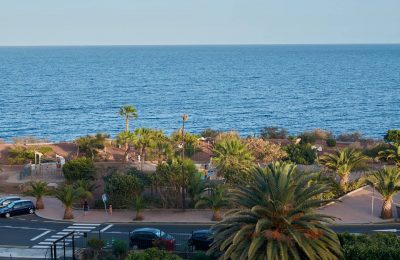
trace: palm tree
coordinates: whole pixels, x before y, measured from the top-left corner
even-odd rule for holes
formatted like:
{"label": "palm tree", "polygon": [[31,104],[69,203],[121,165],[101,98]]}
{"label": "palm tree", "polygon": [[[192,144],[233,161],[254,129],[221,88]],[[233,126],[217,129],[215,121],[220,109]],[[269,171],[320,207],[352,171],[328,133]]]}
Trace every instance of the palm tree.
{"label": "palm tree", "polygon": [[393,217],[392,212],[392,208],[393,198],[400,190],[400,170],[394,167],[386,167],[382,169],[375,172],[367,177],[366,181],[369,185],[374,186],[377,190],[383,197],[383,204],[381,212],[381,218],[386,219]]}
{"label": "palm tree", "polygon": [[396,166],[400,168],[400,144],[394,143],[391,146],[391,148],[384,151],[380,151],[378,154],[378,159],[385,159],[390,161],[391,159],[396,165]]}
{"label": "palm tree", "polygon": [[90,199],[93,197],[93,193],[98,186],[96,184],[92,183],[89,182],[91,181],[85,180],[79,180],[74,184],[74,188],[81,191],[80,198],[82,201]]}
{"label": "palm tree", "polygon": [[243,143],[237,138],[228,138],[217,142],[213,150],[214,156],[212,159],[213,164],[215,165],[217,169],[218,175],[224,177],[229,182],[236,182],[241,179],[238,175],[242,175],[249,169],[253,166],[254,158],[251,153]]}
{"label": "palm tree", "polygon": [[134,220],[139,221],[143,220],[144,218],[142,212],[146,205],[144,198],[140,195],[138,196],[137,196],[134,202],[134,208],[136,212],[136,216],[135,216]]}
{"label": "palm tree", "polygon": [[130,149],[130,144],[134,144],[136,141],[136,135],[133,133],[129,131],[127,132],[122,132],[117,135],[117,140],[118,144],[123,144],[125,145],[124,160],[126,162],[128,162],[129,153]]}
{"label": "palm tree", "polygon": [[253,168],[249,185],[238,185],[229,191],[231,201],[236,205],[236,209],[231,210],[225,214],[225,218],[214,226],[214,243],[208,253],[224,252],[224,259],[240,260],[261,259],[338,259],[342,257],[341,245],[335,232],[325,225],[333,218],[328,216],[315,213],[315,209],[320,205],[319,194],[329,191],[329,187],[323,183],[311,182],[317,175],[313,173],[296,173],[296,166],[292,164],[275,162],[266,169],[258,168]]}
{"label": "palm tree", "polygon": [[30,184],[31,188],[31,189],[28,193],[36,198],[36,209],[44,209],[44,206],[43,197],[48,191],[47,187],[47,183],[42,181],[36,181],[38,182],[33,182]]}
{"label": "palm tree", "polygon": [[83,191],[79,188],[77,189],[75,188],[71,185],[66,185],[61,188],[57,190],[55,195],[57,199],[61,201],[63,204],[65,208],[64,217],[62,218],[67,219],[72,219],[74,218],[73,213],[73,209],[72,207],[74,203],[82,197],[82,195]]}
{"label": "palm tree", "polygon": [[362,166],[367,159],[362,153],[353,149],[346,148],[339,151],[338,149],[335,153],[322,155],[319,160],[319,163],[326,167],[328,169],[334,171],[339,175],[340,179],[340,184],[345,192],[347,188],[349,181],[349,176],[351,172],[357,168]]}
{"label": "palm tree", "polygon": [[140,150],[141,162],[140,170],[144,170],[143,169],[144,162],[146,158],[146,152],[147,148],[151,147],[154,145],[154,141],[153,136],[154,138],[154,132],[152,129],[146,128],[139,128],[135,130],[136,139],[136,143]]}
{"label": "palm tree", "polygon": [[125,132],[128,132],[129,130],[129,118],[137,118],[138,116],[138,115],[137,111],[135,107],[131,105],[124,105],[124,106],[120,108],[119,113],[120,116],[124,116],[125,118]]}
{"label": "palm tree", "polygon": [[225,188],[222,184],[213,188],[207,188],[203,191],[206,192],[211,192],[211,196],[205,195],[200,197],[195,206],[197,208],[207,206],[205,207],[210,207],[213,211],[212,220],[215,221],[220,221],[222,218],[221,213],[221,209],[229,205],[229,201],[226,198]]}
{"label": "palm tree", "polygon": [[172,150],[171,141],[161,130],[158,130],[154,132],[153,136],[155,152],[157,156],[158,165],[159,164],[160,164],[172,154]]}

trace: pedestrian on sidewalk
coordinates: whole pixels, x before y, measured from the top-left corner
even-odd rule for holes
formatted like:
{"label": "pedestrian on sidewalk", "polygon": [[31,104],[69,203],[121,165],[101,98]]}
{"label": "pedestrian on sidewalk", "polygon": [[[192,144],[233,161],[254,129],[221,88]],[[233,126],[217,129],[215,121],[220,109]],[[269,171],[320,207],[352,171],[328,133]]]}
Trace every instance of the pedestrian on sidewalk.
{"label": "pedestrian on sidewalk", "polygon": [[112,210],[112,204],[110,204],[109,207],[109,213],[112,217],[113,208]]}
{"label": "pedestrian on sidewalk", "polygon": [[83,208],[84,212],[84,216],[86,216],[88,212],[89,208],[89,206],[87,200],[86,201],[85,199]]}

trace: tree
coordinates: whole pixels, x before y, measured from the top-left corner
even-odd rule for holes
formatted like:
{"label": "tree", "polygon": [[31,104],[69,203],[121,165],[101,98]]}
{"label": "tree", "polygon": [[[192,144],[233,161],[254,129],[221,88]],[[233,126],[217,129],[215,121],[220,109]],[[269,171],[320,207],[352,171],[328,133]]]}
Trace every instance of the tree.
{"label": "tree", "polygon": [[191,200],[191,201],[192,206],[196,206],[195,205],[198,200],[200,195],[205,188],[205,181],[202,177],[202,174],[197,172],[193,172],[195,173],[189,173],[189,178],[187,191]]}
{"label": "tree", "polygon": [[160,164],[172,155],[172,151],[171,140],[164,134],[162,130],[159,130],[154,132],[153,136],[154,146],[154,151],[157,157],[158,164]]}
{"label": "tree", "polygon": [[76,159],[66,162],[62,168],[64,176],[68,183],[72,183],[79,180],[91,180],[95,179],[95,176],[96,172],[95,167],[92,161],[89,159],[85,157],[81,157]]}
{"label": "tree", "polygon": [[366,162],[367,158],[361,152],[347,148],[346,148],[342,150],[337,150],[332,154],[325,154],[320,157],[319,163],[324,166],[328,169],[337,173],[340,178],[340,184],[346,192],[349,181],[349,176],[352,171],[362,166]]}
{"label": "tree", "polygon": [[223,177],[229,182],[238,182],[243,181],[243,179],[246,175],[248,170],[253,166],[254,158],[247,148],[239,139],[235,138],[227,138],[217,142],[213,150],[214,155],[212,159],[212,162],[216,167],[218,175]]}
{"label": "tree", "polygon": [[258,162],[263,163],[269,163],[275,161],[281,160],[287,156],[287,153],[283,150],[279,144],[275,144],[265,140],[258,138],[246,138],[245,141],[247,147],[250,152],[251,152]]}
{"label": "tree", "polygon": [[336,233],[326,226],[332,218],[328,216],[315,213],[315,209],[320,206],[319,194],[329,191],[328,185],[310,181],[316,177],[316,173],[296,173],[296,165],[276,162],[269,165],[267,169],[257,168],[253,169],[248,185],[237,185],[229,192],[231,202],[235,204],[236,208],[226,213],[224,219],[213,227],[214,233],[214,243],[208,253],[224,252],[224,259],[308,259],[338,259],[342,257],[341,247]]}
{"label": "tree", "polygon": [[382,195],[383,199],[383,204],[381,212],[381,217],[384,219],[393,218],[392,212],[392,208],[393,198],[400,190],[400,170],[394,167],[386,167],[382,169],[375,172],[369,176],[366,180],[368,184],[376,188],[377,191]]}
{"label": "tree", "polygon": [[[199,147],[199,136],[185,131],[184,136],[184,148],[185,156],[190,158],[191,157],[197,152],[200,150]],[[182,152],[181,151],[180,145],[183,141],[182,136],[182,130],[180,130],[173,133],[172,132],[171,139],[172,140],[175,150],[175,154],[178,155]]]}
{"label": "tree", "polygon": [[222,185],[218,185],[218,186],[204,189],[204,192],[211,193],[211,195],[204,195],[200,197],[195,206],[196,208],[205,207],[210,207],[213,211],[212,220],[215,221],[220,221],[222,218],[221,213],[221,209],[224,207],[228,206],[229,204],[228,200],[226,198],[226,194],[225,187]]}
{"label": "tree", "polygon": [[270,139],[286,139],[287,137],[287,130],[284,128],[273,127],[275,126],[271,127],[265,127],[262,129],[260,134],[261,138],[265,140]]}
{"label": "tree", "polygon": [[152,129],[146,128],[139,128],[135,130],[136,140],[137,147],[138,147],[140,151],[141,161],[140,170],[143,170],[144,161],[146,160],[146,153],[147,149],[152,147],[154,145],[154,141],[153,136],[154,138],[154,132]]}
{"label": "tree", "polygon": [[81,190],[81,194],[80,199],[84,201],[85,200],[90,199],[93,197],[93,193],[97,187],[97,185],[92,183],[91,184],[89,180],[79,180],[75,182],[74,187],[77,189]]}
{"label": "tree", "polygon": [[99,148],[100,149],[104,149],[105,147],[105,139],[109,137],[108,136],[107,134],[98,133],[95,135],[88,135],[84,137],[81,137],[76,140],[76,142],[78,146],[79,152],[84,152],[85,156],[90,157],[93,161],[98,153]]}
{"label": "tree", "polygon": [[384,159],[389,161],[393,161],[396,165],[396,166],[400,168],[400,144],[394,143],[393,143],[390,148],[383,151],[380,151],[378,154],[378,159]]}
{"label": "tree", "polygon": [[142,193],[143,189],[143,185],[137,177],[132,175],[126,175],[122,173],[118,172],[114,172],[105,178],[105,191],[109,196],[110,205],[111,203],[114,208],[129,208],[132,204],[136,197]]}
{"label": "tree", "polygon": [[400,145],[400,130],[395,130],[391,129],[393,130],[388,130],[384,137],[384,140],[389,143],[395,143],[399,145]]}
{"label": "tree", "polygon": [[31,189],[28,193],[30,195],[34,196],[36,199],[36,209],[44,209],[44,207],[43,196],[47,194],[48,190],[47,187],[47,183],[42,181],[36,181],[38,182],[34,182],[30,183]]}
{"label": "tree", "polygon": [[124,144],[125,146],[124,161],[127,162],[128,162],[130,149],[130,145],[136,143],[137,139],[135,134],[129,131],[124,131],[126,132],[120,132],[117,136],[117,143],[121,145]]}
{"label": "tree", "polygon": [[75,188],[71,185],[65,185],[57,190],[55,194],[56,198],[61,201],[65,208],[64,217],[62,218],[67,219],[72,219],[74,218],[73,213],[73,209],[72,207],[75,202],[81,198],[82,194],[83,193],[81,189],[77,189]]}
{"label": "tree", "polygon": [[120,116],[124,116],[125,118],[125,132],[129,132],[129,119],[132,118],[138,118],[138,114],[136,109],[134,106],[130,105],[124,105],[124,106],[120,108],[119,113]]}

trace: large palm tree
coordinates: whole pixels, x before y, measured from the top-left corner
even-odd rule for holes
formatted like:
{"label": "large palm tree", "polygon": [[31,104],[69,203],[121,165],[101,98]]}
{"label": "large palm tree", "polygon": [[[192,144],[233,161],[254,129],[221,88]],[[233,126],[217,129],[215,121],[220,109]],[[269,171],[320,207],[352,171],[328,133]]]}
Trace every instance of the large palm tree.
{"label": "large palm tree", "polygon": [[31,188],[31,189],[28,193],[36,198],[36,209],[44,209],[44,206],[43,197],[48,191],[47,187],[47,183],[42,181],[36,181],[38,182],[33,182],[30,184]]}
{"label": "large palm tree", "polygon": [[385,167],[385,168],[377,171],[370,175],[366,180],[367,183],[376,188],[378,192],[382,195],[383,199],[383,204],[381,212],[381,217],[384,219],[393,218],[392,212],[392,208],[393,198],[400,190],[400,170],[394,167]]}
{"label": "large palm tree", "polygon": [[236,182],[241,179],[237,177],[244,173],[253,166],[254,158],[251,153],[243,143],[237,138],[226,138],[216,143],[216,144],[213,150],[214,155],[212,159],[213,164],[215,165],[217,169],[218,175],[224,177],[229,182]]}
{"label": "large palm tree", "polygon": [[384,159],[393,161],[396,165],[396,166],[400,168],[400,144],[394,143],[393,143],[390,148],[384,151],[380,151],[378,154],[378,159]]}
{"label": "large palm tree", "polygon": [[134,144],[136,141],[136,135],[133,133],[129,131],[127,132],[120,132],[117,136],[117,140],[118,144],[123,144],[125,145],[124,160],[126,163],[128,160],[130,149],[130,144]]}
{"label": "large palm tree", "polygon": [[77,189],[75,188],[71,185],[65,185],[56,191],[56,195],[55,193],[56,198],[62,202],[65,208],[64,217],[62,218],[67,219],[72,219],[74,218],[73,213],[73,209],[72,207],[74,203],[82,197],[82,195],[83,191],[79,188]]}
{"label": "large palm tree", "polygon": [[135,107],[131,105],[124,105],[124,106],[120,108],[119,113],[120,116],[124,116],[125,118],[125,132],[128,132],[129,130],[129,119],[132,118],[137,118],[138,116],[138,115],[137,111]]}
{"label": "large palm tree", "polygon": [[349,180],[349,176],[352,171],[362,166],[368,158],[360,152],[353,149],[346,148],[344,149],[335,151],[332,155],[331,153],[323,155],[319,158],[319,163],[326,167],[328,169],[337,173],[340,179],[340,185],[346,193]]}
{"label": "large palm tree", "polygon": [[143,169],[144,162],[146,158],[146,153],[148,148],[153,146],[154,144],[154,132],[152,129],[146,128],[137,128],[135,131],[136,139],[136,143],[140,151],[141,161],[140,170],[144,170]]}
{"label": "large palm tree", "polygon": [[154,143],[155,152],[157,157],[158,164],[160,164],[172,154],[172,149],[171,140],[164,134],[162,130],[156,130],[158,131],[154,131],[153,137]]}
{"label": "large palm tree", "polygon": [[332,218],[328,216],[315,213],[315,209],[320,205],[319,194],[329,191],[329,186],[322,183],[311,182],[317,175],[313,173],[296,173],[296,166],[288,163],[274,163],[266,169],[258,168],[253,169],[248,185],[237,185],[229,192],[232,203],[236,204],[236,209],[227,212],[224,219],[212,228],[215,232],[214,241],[209,253],[223,252],[223,259],[241,260],[264,259],[340,259],[342,255],[340,243],[336,233],[326,226]]}
{"label": "large palm tree", "polygon": [[209,207],[211,208],[213,212],[212,219],[214,221],[220,221],[222,218],[221,213],[221,209],[229,205],[229,201],[227,200],[225,187],[222,185],[221,185],[211,188],[207,188],[203,191],[209,193],[210,191],[211,195],[205,195],[201,196],[195,205],[196,208],[205,207]]}

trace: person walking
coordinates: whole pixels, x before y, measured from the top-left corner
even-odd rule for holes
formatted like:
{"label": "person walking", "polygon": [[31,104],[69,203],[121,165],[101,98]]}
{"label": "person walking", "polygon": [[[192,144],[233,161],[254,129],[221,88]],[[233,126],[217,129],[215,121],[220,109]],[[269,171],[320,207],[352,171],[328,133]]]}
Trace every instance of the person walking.
{"label": "person walking", "polygon": [[88,212],[89,208],[89,206],[87,200],[86,201],[85,199],[83,208],[84,212],[84,216],[86,216]]}

